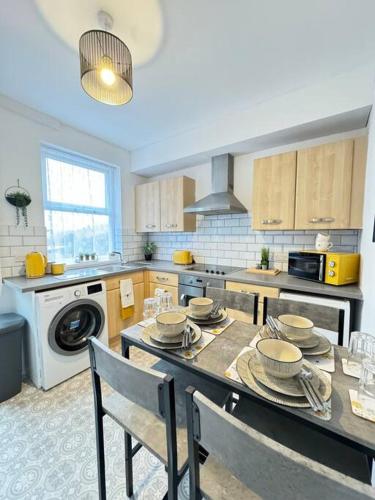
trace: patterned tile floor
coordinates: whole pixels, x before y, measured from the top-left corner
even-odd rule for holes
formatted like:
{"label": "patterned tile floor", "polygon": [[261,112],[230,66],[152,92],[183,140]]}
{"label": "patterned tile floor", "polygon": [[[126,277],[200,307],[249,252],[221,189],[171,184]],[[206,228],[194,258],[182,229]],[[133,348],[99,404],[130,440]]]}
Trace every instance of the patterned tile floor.
{"label": "patterned tile floor", "polygon": [[[98,499],[93,401],[90,371],[86,371],[46,392],[24,383],[22,393],[0,405],[0,500],[22,499],[33,500],[94,500]],[[107,487],[107,498],[114,500],[127,498],[125,490],[124,455],[123,434],[121,428],[110,419],[105,417],[105,436]],[[167,475],[162,464],[143,448],[134,458],[134,498],[154,500],[163,496],[166,491]],[[131,359],[150,365],[154,359],[145,353],[132,351]],[[179,498],[188,500],[189,496],[187,475],[179,486]]]}

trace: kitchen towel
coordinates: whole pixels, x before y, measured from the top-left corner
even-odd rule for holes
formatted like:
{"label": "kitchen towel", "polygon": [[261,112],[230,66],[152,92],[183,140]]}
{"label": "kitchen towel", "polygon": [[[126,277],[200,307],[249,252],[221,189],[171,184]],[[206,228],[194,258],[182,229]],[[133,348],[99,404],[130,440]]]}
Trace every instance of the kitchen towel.
{"label": "kitchen towel", "polygon": [[120,280],[120,284],[121,306],[121,318],[125,320],[134,315],[134,295],[133,284],[132,279],[126,279],[124,280]]}

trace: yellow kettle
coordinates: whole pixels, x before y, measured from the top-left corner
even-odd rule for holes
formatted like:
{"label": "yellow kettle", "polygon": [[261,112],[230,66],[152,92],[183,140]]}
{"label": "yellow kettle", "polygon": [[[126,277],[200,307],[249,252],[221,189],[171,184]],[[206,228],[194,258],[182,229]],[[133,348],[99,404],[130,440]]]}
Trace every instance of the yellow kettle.
{"label": "yellow kettle", "polygon": [[47,258],[40,252],[32,252],[25,255],[25,260],[26,278],[39,278],[44,276],[45,274],[47,263]]}

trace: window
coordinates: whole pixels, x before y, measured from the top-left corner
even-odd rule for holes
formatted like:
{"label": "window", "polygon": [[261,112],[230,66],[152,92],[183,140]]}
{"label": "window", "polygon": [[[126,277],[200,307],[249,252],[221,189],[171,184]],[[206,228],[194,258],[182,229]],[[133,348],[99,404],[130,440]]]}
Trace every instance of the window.
{"label": "window", "polygon": [[100,258],[108,258],[108,254],[118,247],[121,223],[120,214],[120,177],[118,168],[92,159],[51,147],[42,147],[42,171],[45,223],[47,230],[47,251],[49,260],[71,263],[75,262],[79,254],[95,254]]}

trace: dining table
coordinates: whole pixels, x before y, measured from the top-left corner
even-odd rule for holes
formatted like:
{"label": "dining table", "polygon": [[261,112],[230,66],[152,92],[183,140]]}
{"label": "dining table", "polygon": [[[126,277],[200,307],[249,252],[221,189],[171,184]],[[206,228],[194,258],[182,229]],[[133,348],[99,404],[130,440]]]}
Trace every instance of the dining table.
{"label": "dining table", "polygon": [[331,405],[331,418],[327,420],[319,418],[311,412],[274,403],[258,395],[244,384],[235,381],[226,377],[225,372],[244,347],[248,346],[260,330],[261,326],[245,323],[237,320],[232,323],[208,345],[192,359],[186,359],[169,350],[163,350],[145,343],[142,339],[142,333],[143,327],[137,324],[121,332],[121,344],[123,357],[129,358],[131,345],[141,349],[167,362],[186,370],[243,398],[247,398],[273,411],[287,416],[335,440],[340,441],[354,449],[367,455],[371,464],[375,457],[375,423],[353,414],[349,394],[349,389],[358,390],[358,379],[344,374],[341,359],[347,357],[347,348],[339,346],[334,346],[335,370],[331,375],[332,388]]}

